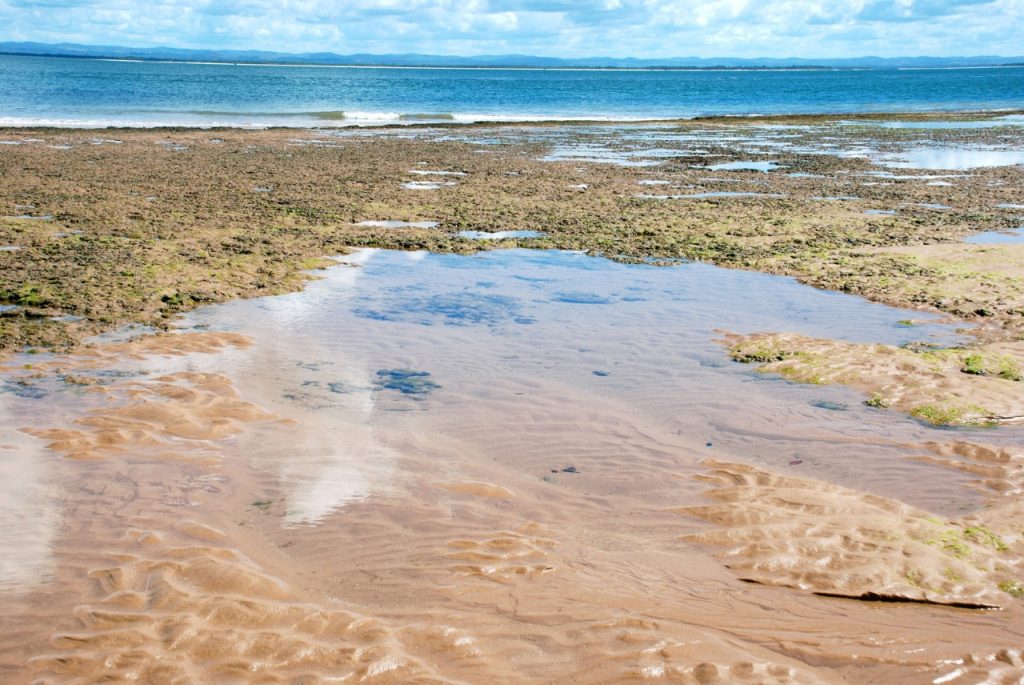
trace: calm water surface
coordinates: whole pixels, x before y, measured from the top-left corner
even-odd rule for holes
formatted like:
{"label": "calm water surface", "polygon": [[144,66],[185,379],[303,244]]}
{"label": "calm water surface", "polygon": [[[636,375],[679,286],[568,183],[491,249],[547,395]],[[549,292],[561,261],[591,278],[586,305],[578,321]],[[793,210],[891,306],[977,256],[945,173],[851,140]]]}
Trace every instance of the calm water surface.
{"label": "calm water surface", "polygon": [[686,117],[705,114],[804,113],[1024,108],[1024,68],[911,70],[785,71],[614,71],[288,67],[118,61],[0,55],[0,124],[109,125],[255,125],[332,126],[356,123],[582,118],[617,119]]}
{"label": "calm water surface", "polygon": [[[572,252],[504,250],[469,256],[363,250],[348,257],[301,293],[203,308],[189,316],[188,325],[243,332],[260,342],[241,354],[231,372],[245,395],[278,412],[317,426],[303,456],[290,455],[283,469],[293,491],[293,523],[314,522],[354,498],[368,497],[382,478],[381,470],[418,439],[398,417],[412,411],[426,435],[485,432],[496,445],[516,438],[517,449],[527,449],[529,429],[541,430],[545,421],[525,418],[542,401],[573,408],[586,418],[588,404],[598,398],[618,403],[622,413],[656,425],[716,458],[756,459],[775,469],[800,459],[802,473],[901,498],[937,510],[957,513],[979,501],[960,473],[899,459],[923,440],[947,441],[953,436],[892,412],[864,407],[861,396],[845,388],[791,384],[730,361],[720,339],[724,333],[782,330],[858,342],[954,344],[961,339],[953,327],[923,315],[801,285],[791,279],[691,263],[669,266],[627,265]],[[384,384],[381,378],[395,370],[416,373],[411,387]],[[929,489],[912,488],[909,473],[928,470]],[[281,459],[269,453],[257,458],[272,466]],[[913,318],[924,323],[909,327],[900,322]],[[563,439],[572,442],[572,429],[566,427]],[[1012,429],[998,434],[1013,440]],[[212,362],[224,366],[223,353]]]}

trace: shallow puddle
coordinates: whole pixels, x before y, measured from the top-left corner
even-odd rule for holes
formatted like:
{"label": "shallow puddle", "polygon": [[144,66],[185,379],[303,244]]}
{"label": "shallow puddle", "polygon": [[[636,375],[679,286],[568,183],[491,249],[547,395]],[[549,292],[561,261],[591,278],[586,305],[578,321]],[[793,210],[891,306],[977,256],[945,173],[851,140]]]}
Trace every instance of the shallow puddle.
{"label": "shallow puddle", "polygon": [[711,165],[707,167],[709,170],[720,171],[753,171],[768,172],[781,167],[776,162],[768,161],[738,161],[734,162],[724,163]]}
{"label": "shallow puddle", "polygon": [[545,236],[543,232],[531,230],[511,230],[490,232],[470,230],[466,230],[456,233],[460,237],[475,240],[496,240],[520,238],[533,238]]}
{"label": "shallow puddle", "polygon": [[967,236],[963,242],[975,244],[1024,244],[1024,227],[1012,229],[1005,231],[998,231],[984,232]]}
{"label": "shallow puddle", "polygon": [[1019,165],[1024,164],[1024,150],[952,148],[943,148],[921,147],[876,157],[874,161],[878,164],[892,168],[950,170],[965,170],[977,168]]}
{"label": "shallow puddle", "polygon": [[[626,167],[641,167],[656,166],[660,164],[663,157],[681,154],[677,151],[667,151],[674,153],[670,155],[661,154],[656,150],[651,150],[651,155],[646,155],[645,151],[612,149],[601,145],[583,144],[555,146],[550,153],[542,157],[542,161],[555,162],[569,162],[599,164],[608,164]],[[642,158],[645,156],[653,157],[648,159]]]}
{"label": "shallow puddle", "polygon": [[[952,326],[931,322],[929,317],[803,286],[790,279],[687,263],[671,267],[622,264],[571,252],[507,250],[472,256],[361,250],[299,294],[205,308],[188,317],[194,323],[236,331],[265,341],[273,330],[273,347],[259,346],[267,354],[237,374],[244,389],[263,398],[260,405],[312,413],[317,423],[339,414],[357,408],[344,425],[362,425],[373,415],[377,430],[395,430],[380,418],[394,411],[439,411],[438,402],[457,415],[473,405],[483,425],[489,422],[486,397],[494,401],[493,412],[525,411],[547,389],[585,398],[593,393],[620,398],[628,409],[683,435],[696,447],[714,440],[718,456],[743,453],[754,431],[760,460],[788,462],[794,451],[808,457],[807,471],[896,494],[937,509],[958,508],[975,499],[959,487],[961,477],[946,475],[951,487],[908,492],[877,474],[914,467],[899,462],[871,436],[903,432],[907,438],[937,432],[895,414],[868,409],[842,388],[810,388],[758,376],[748,367],[730,362],[718,339],[720,330],[739,332],[782,330],[859,342],[953,344],[961,339]],[[408,406],[374,394],[374,374],[390,367],[422,370],[443,387],[427,405]],[[851,404],[848,421],[830,421],[824,430],[815,402],[832,396]],[[292,511],[315,510],[302,520],[315,520],[350,498],[346,494],[336,503],[292,504]],[[824,450],[814,436],[841,434],[859,444]],[[345,410],[327,384],[342,383],[355,405]],[[328,479],[315,458],[301,480],[312,483]],[[298,479],[305,461],[291,454],[286,469]],[[362,458],[344,457],[345,473],[365,468]],[[907,328],[902,322],[912,317],[925,323]],[[262,458],[274,464],[279,458],[269,453]],[[871,452],[885,456],[874,464]]]}
{"label": "shallow puddle", "polygon": [[414,228],[427,229],[439,227],[440,223],[436,221],[411,221],[389,220],[366,220],[356,223],[357,226],[395,229],[406,228]]}
{"label": "shallow puddle", "polygon": [[468,175],[464,172],[443,170],[436,170],[414,169],[407,172],[414,175],[429,176],[457,176],[459,177]]}
{"label": "shallow puddle", "polygon": [[445,187],[455,186],[457,184],[452,181],[445,182],[437,181],[413,181],[409,182],[401,183],[401,188],[409,190],[436,190]]}
{"label": "shallow puddle", "polygon": [[[5,590],[16,589],[24,591],[52,580],[54,563],[51,553],[51,544],[61,522],[59,509],[55,500],[60,491],[50,479],[50,463],[53,457],[40,442],[24,434],[5,432],[0,447],[0,475],[3,500],[0,504],[0,597]],[[0,388],[0,411],[8,416],[16,416],[14,405],[24,398],[6,388]]]}
{"label": "shallow puddle", "polygon": [[1024,117],[1017,115],[1008,115],[1004,117],[982,120],[944,120],[900,121],[846,121],[838,122],[842,125],[875,127],[886,129],[952,130],[999,128],[1010,126],[1024,126]]}
{"label": "shallow puddle", "polygon": [[706,192],[687,194],[637,194],[635,197],[643,199],[657,199],[661,200],[670,199],[676,200],[681,199],[733,198],[748,198],[752,197],[773,198],[783,198],[787,196],[782,194],[730,191],[711,191]]}

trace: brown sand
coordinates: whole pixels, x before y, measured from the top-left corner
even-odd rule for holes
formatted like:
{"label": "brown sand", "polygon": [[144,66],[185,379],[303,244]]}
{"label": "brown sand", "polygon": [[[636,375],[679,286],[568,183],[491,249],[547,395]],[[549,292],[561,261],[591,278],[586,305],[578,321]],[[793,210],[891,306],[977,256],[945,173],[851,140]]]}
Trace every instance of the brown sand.
{"label": "brown sand", "polygon": [[[1018,573],[1022,530],[1003,515],[943,522],[905,505],[814,480],[785,477],[742,464],[708,463],[651,428],[618,418],[596,398],[546,425],[553,453],[522,451],[523,434],[490,434],[475,448],[470,435],[429,440],[430,451],[403,450],[400,479],[376,497],[352,503],[315,526],[283,526],[279,479],[271,472],[255,469],[245,455],[254,440],[282,456],[308,426],[278,420],[240,398],[227,378],[195,372],[170,372],[104,386],[114,406],[87,406],[52,416],[50,431],[66,431],[74,438],[58,445],[68,457],[51,464],[75,483],[63,496],[63,527],[54,545],[55,579],[24,595],[0,595],[0,678],[11,683],[163,682],[372,683],[443,682],[922,683],[959,673],[969,682],[1015,683],[1024,673],[1018,647],[1024,637],[1020,603],[998,585]],[[211,339],[185,334],[97,349],[81,359],[84,366],[112,352],[185,366],[232,348],[174,357],[186,350],[211,349]],[[923,605],[875,604],[816,596],[810,593],[889,597],[1005,607],[996,612]],[[588,444],[607,446],[612,456],[601,469],[564,441],[585,426]],[[522,473],[552,462],[552,454],[578,461],[584,472],[537,480]],[[944,453],[1006,459],[956,444],[921,446],[938,459]],[[231,422],[197,432],[195,426],[226,408]],[[740,578],[804,588],[808,592],[744,583]],[[66,359],[50,373],[74,372],[76,360]],[[695,484],[714,483],[711,503]]]}
{"label": "brown sand", "polygon": [[934,424],[1018,424],[1024,421],[1024,343],[1017,342],[977,345],[966,348],[917,351],[879,344],[870,345],[807,337],[795,334],[773,333],[742,336],[728,335],[725,340],[735,361],[761,364],[760,371],[780,374],[791,380],[816,384],[845,384],[865,392],[868,402],[876,406],[895,408]]}
{"label": "brown sand", "polygon": [[920,460],[940,464],[978,476],[977,485],[993,492],[1012,497],[1024,494],[1024,451],[1014,452],[1004,448],[995,448],[963,441],[956,441],[948,444],[934,443],[926,445],[929,453],[916,457]]}
{"label": "brown sand", "polygon": [[678,510],[721,526],[718,530],[693,534],[688,539],[731,547],[721,555],[727,565],[748,581],[797,587],[821,594],[866,599],[938,603],[958,606],[998,608],[1016,602],[1002,587],[1012,587],[1017,579],[1024,549],[1020,527],[1009,520],[994,518],[995,531],[979,523],[948,522],[900,503],[827,484],[796,478],[779,476],[754,467],[710,461],[711,474],[699,477],[717,486],[708,494],[723,503],[718,505],[689,507]]}

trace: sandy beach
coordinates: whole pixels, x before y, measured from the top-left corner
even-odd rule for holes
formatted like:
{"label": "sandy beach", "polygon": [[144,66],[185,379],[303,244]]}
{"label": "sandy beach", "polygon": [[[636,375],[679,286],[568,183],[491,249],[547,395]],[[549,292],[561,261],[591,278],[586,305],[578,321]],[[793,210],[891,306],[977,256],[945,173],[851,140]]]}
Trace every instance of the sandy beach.
{"label": "sandy beach", "polygon": [[0,544],[0,678],[4,683],[191,682],[242,683],[1018,683],[1024,676],[1024,370],[1024,127],[1019,112],[891,115],[711,118],[659,123],[430,125],[367,129],[1,129],[0,140]]}

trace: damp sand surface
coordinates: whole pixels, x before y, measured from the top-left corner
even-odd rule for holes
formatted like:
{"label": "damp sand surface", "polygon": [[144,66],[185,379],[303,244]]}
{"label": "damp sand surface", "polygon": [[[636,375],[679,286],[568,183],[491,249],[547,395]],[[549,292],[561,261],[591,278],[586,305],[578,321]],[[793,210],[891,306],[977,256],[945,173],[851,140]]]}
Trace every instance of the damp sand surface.
{"label": "damp sand surface", "polygon": [[[787,384],[731,363],[719,342],[720,330],[785,329],[852,342],[957,344],[963,335],[936,318],[812,289],[785,278],[689,263],[668,267],[623,264],[571,252],[506,250],[470,256],[364,250],[349,255],[301,292],[197,309],[170,335],[99,344],[71,356],[25,355],[10,359],[3,381],[34,393],[0,392],[6,461],[3,497],[0,670],[5,681],[87,682],[101,677],[244,682],[255,672],[285,682],[641,682],[931,682],[960,669],[977,680],[1019,679],[1024,621],[1014,598],[989,582],[993,566],[1015,563],[1019,542],[992,522],[969,524],[992,497],[972,466],[996,483],[1011,484],[1020,432],[944,431],[863,405],[848,389]],[[915,602],[879,604],[818,596],[873,593]],[[1001,611],[950,608],[921,602],[1002,607]],[[990,527],[1008,549],[984,545]],[[744,526],[761,522],[759,544]]]}

